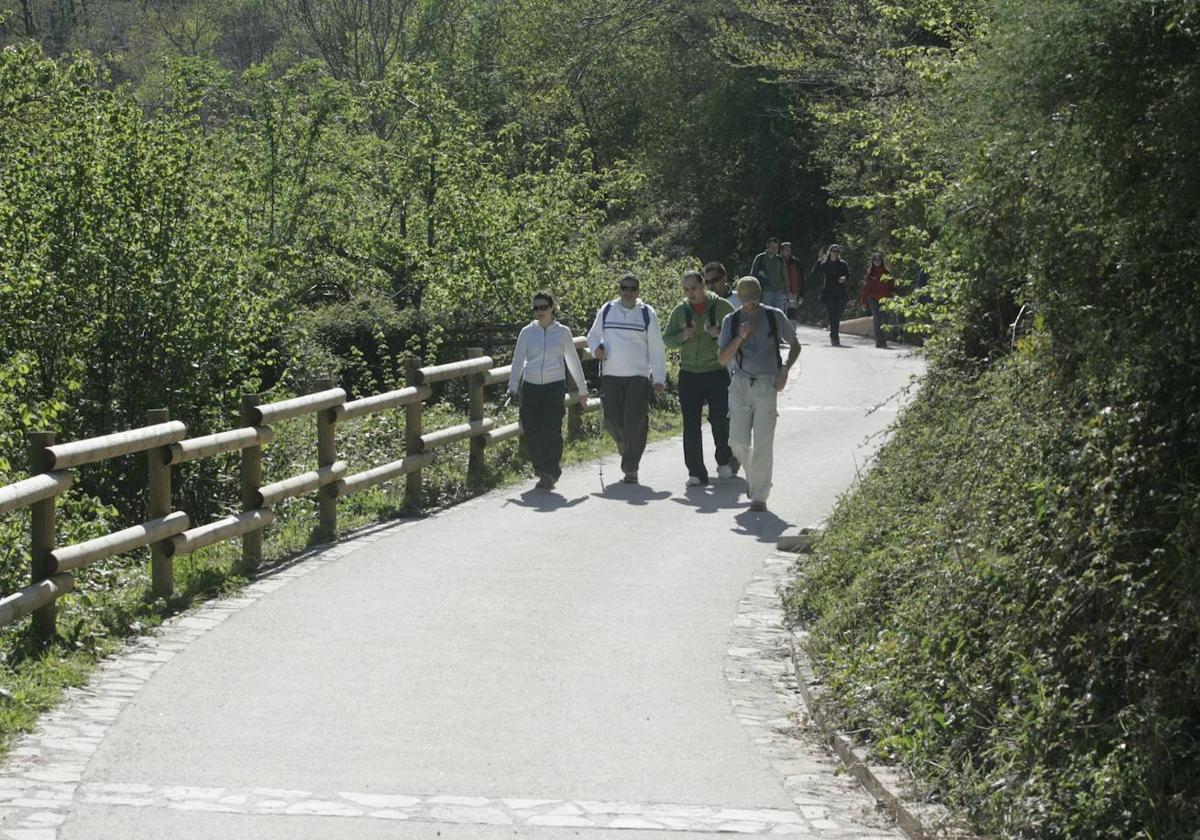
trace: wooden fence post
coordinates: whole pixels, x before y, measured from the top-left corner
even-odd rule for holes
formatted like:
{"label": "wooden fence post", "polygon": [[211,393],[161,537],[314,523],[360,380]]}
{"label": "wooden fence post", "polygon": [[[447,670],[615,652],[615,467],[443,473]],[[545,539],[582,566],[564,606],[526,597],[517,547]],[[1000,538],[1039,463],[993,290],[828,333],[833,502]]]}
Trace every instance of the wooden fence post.
{"label": "wooden fence post", "polygon": [[[164,517],[171,513],[172,504],[171,495],[172,487],[169,446],[160,446],[146,450],[148,476],[147,519],[151,520]],[[168,551],[169,540],[161,540],[150,544],[151,557],[152,591],[156,597],[169,597],[173,592],[173,560]],[[147,425],[169,422],[169,411],[165,409],[152,409],[147,411],[146,418]]]}
{"label": "wooden fence post", "polygon": [[[318,468],[330,466],[337,460],[335,432],[335,409],[327,409],[316,412]],[[337,501],[334,485],[325,485],[318,490],[319,525],[323,540],[335,540],[337,529]],[[318,392],[334,388],[334,381],[328,377],[315,381],[314,390]]]}
{"label": "wooden fence post", "polygon": [[[50,577],[50,553],[56,546],[56,495],[31,504],[31,582],[36,583]],[[44,450],[55,443],[55,432],[29,432],[31,476],[48,471],[49,463]],[[47,642],[53,639],[56,633],[56,602],[52,601],[32,613],[32,627],[34,638],[39,642]]]}
{"label": "wooden fence post", "polygon": [[[252,446],[241,449],[242,504],[244,512],[253,509],[257,503],[256,493],[261,485],[261,446]],[[262,560],[262,529],[257,529],[242,535],[242,571],[246,574],[251,574],[256,571]],[[243,395],[242,402],[242,421],[244,425],[251,426],[256,425],[257,418],[252,410],[262,402],[261,394]]]}
{"label": "wooden fence post", "polygon": [[[468,375],[469,397],[469,421],[473,423],[484,420],[484,392],[485,372]],[[483,435],[478,435],[470,438],[469,447],[468,475],[469,480],[479,480],[483,473],[486,442]],[[470,347],[467,351],[467,359],[479,358],[485,354],[483,348]]]}
{"label": "wooden fence post", "polygon": [[[410,456],[418,453],[422,431],[422,401],[416,401],[406,406],[406,455]],[[422,505],[422,471],[418,469],[407,475],[406,481],[405,506],[418,511]],[[421,365],[418,359],[409,357],[406,361],[406,385],[416,387],[420,385],[418,371]]]}

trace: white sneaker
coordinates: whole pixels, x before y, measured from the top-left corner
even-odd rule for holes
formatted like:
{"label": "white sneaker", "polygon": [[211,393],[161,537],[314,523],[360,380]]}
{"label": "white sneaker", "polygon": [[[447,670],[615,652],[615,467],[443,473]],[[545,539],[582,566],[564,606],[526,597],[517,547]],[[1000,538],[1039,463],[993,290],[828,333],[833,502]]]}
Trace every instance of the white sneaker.
{"label": "white sneaker", "polygon": [[729,465],[719,465],[717,471],[718,479],[729,479],[734,477],[735,473]]}
{"label": "white sneaker", "polygon": [[689,476],[686,482],[686,486],[699,486],[703,483],[699,477],[695,476]]}

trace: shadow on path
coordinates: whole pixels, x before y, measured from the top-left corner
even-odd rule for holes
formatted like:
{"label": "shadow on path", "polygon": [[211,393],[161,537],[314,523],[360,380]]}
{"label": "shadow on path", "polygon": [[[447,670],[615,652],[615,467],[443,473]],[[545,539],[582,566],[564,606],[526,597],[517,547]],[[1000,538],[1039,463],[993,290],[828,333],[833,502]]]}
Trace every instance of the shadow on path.
{"label": "shadow on path", "polygon": [[710,514],[738,507],[740,498],[743,494],[746,486],[743,480],[733,480],[717,481],[705,486],[687,487],[683,497],[673,497],[672,501],[685,506],[695,507],[695,513]]}
{"label": "shadow on path", "polygon": [[780,535],[791,526],[771,511],[759,512],[752,512],[748,508],[735,516],[737,527],[731,530],[740,535],[756,537],[760,542],[775,543]]}
{"label": "shadow on path", "polygon": [[672,494],[668,491],[655,491],[651,488],[641,484],[625,484],[621,481],[605,486],[603,492],[590,494],[594,497],[612,501],[623,501],[632,505],[645,505],[653,501],[659,501],[669,498]]}
{"label": "shadow on path", "polygon": [[522,492],[518,497],[509,497],[504,504],[515,504],[538,512],[545,513],[574,507],[586,500],[586,496],[577,497],[569,500],[558,492],[532,488]]}

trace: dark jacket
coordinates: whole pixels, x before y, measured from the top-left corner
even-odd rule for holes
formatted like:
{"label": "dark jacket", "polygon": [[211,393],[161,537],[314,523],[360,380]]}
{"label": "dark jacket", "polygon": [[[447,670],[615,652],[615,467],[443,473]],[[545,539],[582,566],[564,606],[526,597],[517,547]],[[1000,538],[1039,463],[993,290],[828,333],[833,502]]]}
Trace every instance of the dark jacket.
{"label": "dark jacket", "polygon": [[819,278],[822,282],[820,297],[822,301],[840,300],[845,301],[847,297],[847,286],[849,282],[850,272],[848,264],[840,259],[834,260],[818,261],[813,270],[814,277]]}

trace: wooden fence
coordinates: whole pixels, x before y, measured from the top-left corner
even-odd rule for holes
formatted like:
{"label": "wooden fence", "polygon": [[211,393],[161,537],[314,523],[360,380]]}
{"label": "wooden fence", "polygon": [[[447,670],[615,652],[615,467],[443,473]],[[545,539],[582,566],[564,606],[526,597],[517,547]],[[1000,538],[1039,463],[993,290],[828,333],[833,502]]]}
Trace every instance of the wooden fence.
{"label": "wooden fence", "polygon": [[[165,409],[150,410],[145,427],[67,443],[56,443],[54,432],[31,432],[31,477],[0,488],[0,514],[29,507],[31,518],[31,584],[18,592],[0,599],[0,627],[32,614],[33,634],[44,640],[55,635],[57,598],[73,590],[73,570],[95,561],[150,546],[153,593],[162,597],[174,592],[173,558],[225,540],[241,538],[243,571],[251,574],[262,561],[262,530],[274,520],[273,505],[282,500],[315,492],[321,530],[332,537],[337,531],[337,499],[405,476],[407,502],[419,505],[422,494],[422,470],[434,461],[436,449],[469,439],[469,473],[480,470],[487,445],[520,436],[518,422],[496,428],[494,419],[484,416],[484,386],[507,382],[511,366],[493,368],[493,359],[472,347],[464,360],[422,368],[411,359],[406,371],[407,387],[347,402],[345,391],[327,380],[318,384],[317,392],[265,405],[256,394],[243,397],[240,428],[188,439],[184,423],[170,420]],[[145,452],[148,472],[147,522],[63,548],[56,546],[56,498],[71,488],[77,466]],[[233,451],[241,452],[241,513],[198,525],[172,506],[172,466]],[[352,475],[337,455],[336,434],[338,426],[376,413],[403,407],[406,413],[405,457]],[[272,423],[311,414],[316,416],[317,469],[266,484],[262,475],[262,449],[273,440]],[[422,426],[422,404],[430,398],[432,383],[465,377],[469,383],[468,422],[427,433]],[[569,433],[580,432],[582,412],[600,409],[600,400],[590,400],[584,409],[576,392],[567,395]],[[585,359],[590,358],[582,336],[574,340]]]}

